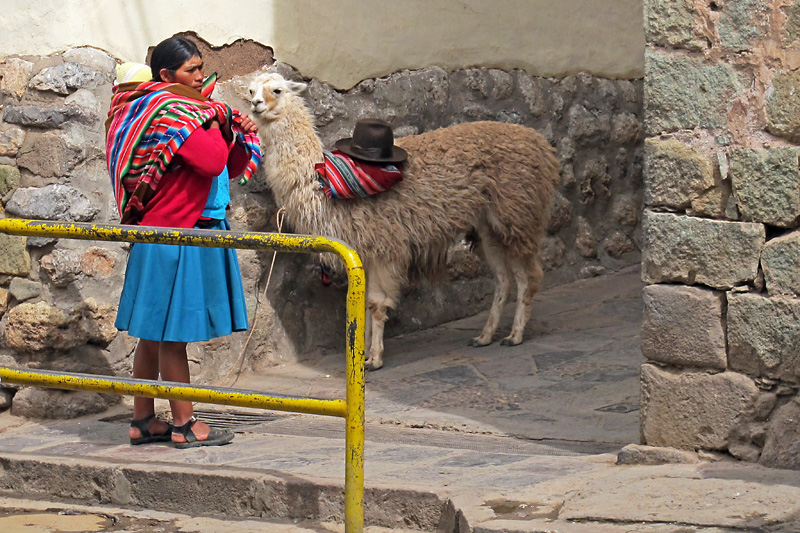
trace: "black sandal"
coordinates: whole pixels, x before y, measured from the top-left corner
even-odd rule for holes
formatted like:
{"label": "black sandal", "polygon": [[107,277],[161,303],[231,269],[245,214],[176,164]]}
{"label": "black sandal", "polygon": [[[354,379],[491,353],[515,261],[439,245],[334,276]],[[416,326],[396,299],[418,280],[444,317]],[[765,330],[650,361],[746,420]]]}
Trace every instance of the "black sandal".
{"label": "black sandal", "polygon": [[173,427],[173,435],[177,433],[184,436],[187,442],[177,442],[173,441],[175,447],[181,449],[204,446],[217,446],[227,444],[233,440],[234,434],[227,430],[219,430],[211,428],[207,438],[203,440],[199,440],[191,429],[198,420],[193,415],[186,424]]}
{"label": "black sandal", "polygon": [[171,434],[175,427],[168,423],[168,427],[165,433],[161,434],[150,434],[149,427],[151,421],[156,415],[153,413],[144,418],[131,420],[130,427],[139,430],[141,436],[138,438],[130,438],[130,445],[138,445],[156,442],[166,442],[171,440]]}

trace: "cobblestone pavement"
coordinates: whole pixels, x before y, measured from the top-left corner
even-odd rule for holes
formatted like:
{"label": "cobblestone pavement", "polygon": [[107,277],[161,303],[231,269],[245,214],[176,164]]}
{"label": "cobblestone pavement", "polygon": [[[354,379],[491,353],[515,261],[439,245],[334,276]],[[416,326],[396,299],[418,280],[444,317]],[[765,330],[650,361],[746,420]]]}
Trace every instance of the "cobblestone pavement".
{"label": "cobblestone pavement", "polygon": [[[367,376],[366,486],[365,507],[367,531],[416,530],[459,532],[658,533],[800,531],[800,473],[768,469],[708,455],[683,464],[617,465],[618,452],[626,445],[638,442],[639,334],[642,312],[639,271],[631,269],[550,289],[539,294],[524,344],[514,347],[468,348],[467,343],[485,319],[480,315],[416,333],[387,339],[384,368]],[[83,516],[85,531],[144,531],[207,532],[233,528],[237,531],[341,531],[344,466],[344,427],[341,419],[197,405],[198,413],[214,425],[232,428],[238,435],[229,446],[181,451],[168,445],[128,446],[126,432],[128,408],[123,405],[99,416],[67,421],[28,421],[0,413],[0,492],[1,526],[41,514],[36,502],[60,516]],[[242,375],[235,387],[299,396],[344,397],[343,357],[334,354],[276,367],[266,375]],[[97,530],[85,525],[101,517]],[[503,326],[511,320],[510,307]]]}

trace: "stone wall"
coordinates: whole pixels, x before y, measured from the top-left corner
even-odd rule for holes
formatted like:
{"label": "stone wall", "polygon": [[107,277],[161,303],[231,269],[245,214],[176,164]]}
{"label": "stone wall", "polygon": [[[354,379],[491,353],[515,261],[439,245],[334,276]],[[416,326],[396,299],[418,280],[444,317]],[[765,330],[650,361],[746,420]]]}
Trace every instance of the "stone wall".
{"label": "stone wall", "polygon": [[[398,137],[466,121],[494,119],[537,127],[557,149],[564,175],[543,253],[548,286],[638,263],[641,240],[642,104],[641,81],[602,79],[584,73],[559,79],[534,77],[523,72],[478,68],[452,71],[430,68],[363,81],[349,91],[339,91],[315,80],[309,80],[308,101],[326,146],[350,134],[357,117],[377,116],[392,122]],[[0,60],[0,194],[5,217],[105,223],[117,222],[105,164],[103,123],[111,93],[115,60],[105,53],[87,46],[46,57],[7,57]],[[135,341],[112,327],[129,247],[124,244],[0,236],[0,364],[107,374],[129,374]],[[273,254],[239,251],[251,319],[258,316],[253,338],[244,333],[189,346],[195,380],[218,383],[242,362],[255,371],[314,352],[343,348],[345,287],[342,280],[323,288],[316,261],[307,255],[279,255],[266,296],[259,299]],[[477,313],[488,307],[492,286],[482,265],[461,242],[453,247],[450,284],[411,288],[386,327],[389,336]],[[276,205],[260,173],[245,188],[233,184],[230,217],[235,230],[276,231]],[[14,405],[20,414],[46,415],[46,395],[25,391],[17,395]],[[245,73],[219,83],[217,97],[246,111],[235,90],[249,78]],[[215,49],[203,51],[207,63],[214,64]],[[285,75],[300,78],[300,74],[280,65]],[[82,398],[82,405],[97,408],[90,398]],[[64,403],[63,395],[53,395],[55,402]]]}
{"label": "stone wall", "polygon": [[800,231],[800,148],[800,77],[795,70],[800,66],[800,4],[789,0],[730,0],[698,1],[646,0],[645,5],[645,168],[642,273],[646,286],[642,349],[647,361],[642,370],[641,431],[645,444],[725,451],[740,459],[781,467],[800,468],[800,457],[796,452],[800,375]]}

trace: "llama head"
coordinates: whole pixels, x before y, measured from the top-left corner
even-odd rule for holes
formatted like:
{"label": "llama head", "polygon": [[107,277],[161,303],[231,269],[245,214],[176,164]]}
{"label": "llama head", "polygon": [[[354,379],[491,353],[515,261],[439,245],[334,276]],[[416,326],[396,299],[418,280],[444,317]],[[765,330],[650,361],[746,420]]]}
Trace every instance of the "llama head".
{"label": "llama head", "polygon": [[286,99],[292,97],[289,95],[300,95],[308,86],[304,83],[287,80],[277,73],[268,72],[260,74],[252,80],[248,87],[246,98],[250,101],[253,113],[256,117],[266,121],[273,121],[280,116],[286,104]]}

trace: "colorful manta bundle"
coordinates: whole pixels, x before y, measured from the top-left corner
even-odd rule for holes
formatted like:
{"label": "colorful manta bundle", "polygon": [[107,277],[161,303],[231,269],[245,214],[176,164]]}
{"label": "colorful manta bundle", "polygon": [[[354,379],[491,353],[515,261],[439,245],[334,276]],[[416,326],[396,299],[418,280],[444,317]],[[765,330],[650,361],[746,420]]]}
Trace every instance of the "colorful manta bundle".
{"label": "colorful manta bundle", "polygon": [[257,134],[245,132],[238,124],[239,112],[222,103],[210,100],[216,81],[215,74],[206,79],[200,92],[185,85],[152,81],[123,83],[115,88],[106,125],[107,141],[107,162],[117,206],[123,224],[135,224],[145,203],[152,197],[162,176],[182,144],[194,130],[216,117],[223,128],[229,123],[236,137],[242,142],[251,159],[239,184],[246,184],[262,159]]}
{"label": "colorful manta bundle", "polygon": [[315,164],[315,170],[322,190],[328,198],[342,199],[361,198],[384,192],[402,180],[402,172],[399,167],[393,164],[375,164],[356,160],[339,151],[324,151],[324,163]]}

